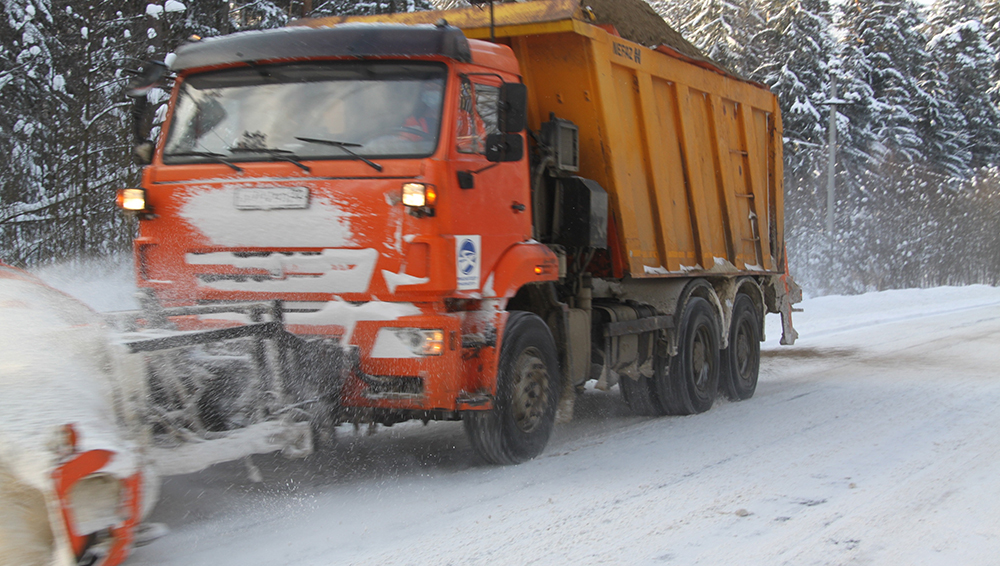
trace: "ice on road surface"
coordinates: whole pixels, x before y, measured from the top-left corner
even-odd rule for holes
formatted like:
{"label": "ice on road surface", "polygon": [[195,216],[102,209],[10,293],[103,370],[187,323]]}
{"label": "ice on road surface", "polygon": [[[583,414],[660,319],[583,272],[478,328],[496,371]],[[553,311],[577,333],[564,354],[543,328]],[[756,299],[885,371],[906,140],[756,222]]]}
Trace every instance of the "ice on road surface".
{"label": "ice on road surface", "polygon": [[167,523],[172,534],[135,552],[130,564],[152,565],[511,564],[997,564],[1000,547],[1000,289],[976,286],[819,298],[805,301],[795,321],[801,337],[794,347],[778,346],[779,320],[770,314],[759,385],[754,399],[737,403],[720,401],[706,414],[687,417],[642,418],[631,416],[616,391],[589,391],[578,401],[575,421],[558,427],[542,457],[515,467],[493,467],[477,463],[459,423],[403,424],[370,435],[341,426],[339,447],[305,461],[289,461],[278,456],[253,458],[265,481],[252,484],[242,463],[223,464],[200,473],[167,479],[151,520]]}

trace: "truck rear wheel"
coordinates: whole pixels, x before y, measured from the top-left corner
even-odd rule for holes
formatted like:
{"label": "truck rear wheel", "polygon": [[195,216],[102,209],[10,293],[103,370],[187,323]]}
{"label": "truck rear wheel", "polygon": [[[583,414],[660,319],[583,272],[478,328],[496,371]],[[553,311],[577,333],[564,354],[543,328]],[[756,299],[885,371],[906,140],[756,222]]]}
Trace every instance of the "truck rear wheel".
{"label": "truck rear wheel", "polygon": [[754,395],[758,380],[760,361],[760,325],[756,307],[749,296],[740,293],[737,297],[734,307],[729,337],[729,347],[721,353],[722,368],[721,381],[722,390],[729,399],[735,401],[749,399]]}
{"label": "truck rear wheel", "polygon": [[663,416],[671,413],[668,407],[663,401],[657,390],[657,382],[665,378],[669,364],[669,358],[654,352],[655,359],[653,360],[654,376],[648,378],[644,377],[634,380],[626,376],[619,376],[619,387],[623,398],[633,412],[640,416]]}
{"label": "truck rear wheel", "polygon": [[714,311],[706,300],[693,296],[684,307],[679,328],[679,341],[677,355],[671,358],[669,372],[657,378],[657,391],[668,413],[686,415],[704,412],[711,408],[717,394],[720,372],[719,327]]}
{"label": "truck rear wheel", "polygon": [[618,384],[623,399],[635,415],[644,416],[660,416],[665,414],[655,390],[655,386],[651,379],[641,376],[637,379],[633,379],[627,376],[620,376]]}
{"label": "truck rear wheel", "polygon": [[463,418],[466,432],[476,452],[489,463],[502,465],[519,463],[533,458],[542,452],[553,430],[560,388],[559,379],[560,375],[554,340],[547,326],[538,316],[527,312],[512,312],[504,332],[498,366],[497,389],[491,411],[468,411]]}

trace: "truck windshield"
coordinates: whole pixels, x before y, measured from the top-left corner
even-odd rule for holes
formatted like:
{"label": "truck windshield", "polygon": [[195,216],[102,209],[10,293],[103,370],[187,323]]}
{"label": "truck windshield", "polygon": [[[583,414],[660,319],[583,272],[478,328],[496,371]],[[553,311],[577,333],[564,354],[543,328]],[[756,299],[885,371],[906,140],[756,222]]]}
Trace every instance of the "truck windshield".
{"label": "truck windshield", "polygon": [[164,163],[273,161],[291,156],[300,160],[423,157],[432,155],[438,144],[446,66],[432,63],[331,63],[315,63],[257,66],[191,75],[181,86],[164,150]]}

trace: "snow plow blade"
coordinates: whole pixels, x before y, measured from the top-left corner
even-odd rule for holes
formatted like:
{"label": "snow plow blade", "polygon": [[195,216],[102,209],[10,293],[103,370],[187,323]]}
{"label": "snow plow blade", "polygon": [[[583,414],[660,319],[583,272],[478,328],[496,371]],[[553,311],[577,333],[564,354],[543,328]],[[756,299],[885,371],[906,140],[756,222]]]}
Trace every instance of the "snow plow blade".
{"label": "snow plow blade", "polygon": [[132,353],[151,352],[201,344],[206,344],[226,340],[250,337],[256,337],[264,339],[283,339],[286,343],[295,337],[285,332],[282,323],[268,322],[217,330],[201,331],[189,334],[181,334],[163,337],[142,339],[124,342]]}
{"label": "snow plow blade", "polygon": [[[305,457],[314,450],[314,432],[326,440],[340,416],[340,388],[352,364],[350,351],[344,351],[335,340],[301,338],[285,330],[280,302],[266,302],[162,308],[152,301],[143,301],[144,310],[109,314],[108,321],[119,330],[121,343],[134,355],[143,357],[147,371],[149,395],[148,413],[153,429],[153,458],[160,475],[191,473],[219,463],[277,451],[288,457]],[[228,325],[221,328],[182,330],[181,326]],[[234,318],[242,321],[234,326]]]}

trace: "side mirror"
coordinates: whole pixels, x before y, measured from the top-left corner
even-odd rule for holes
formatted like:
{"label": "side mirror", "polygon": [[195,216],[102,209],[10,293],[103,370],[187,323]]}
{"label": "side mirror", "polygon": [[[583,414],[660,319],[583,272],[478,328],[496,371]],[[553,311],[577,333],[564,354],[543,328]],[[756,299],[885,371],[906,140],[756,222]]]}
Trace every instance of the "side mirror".
{"label": "side mirror", "polygon": [[499,128],[502,133],[521,133],[526,127],[527,91],[526,85],[519,83],[503,83],[500,89],[499,98]]}
{"label": "side mirror", "polygon": [[131,109],[133,137],[134,138],[133,155],[137,164],[144,165],[151,163],[154,146],[153,142],[148,139],[151,130],[153,118],[147,94],[154,88],[162,84],[168,73],[167,67],[164,63],[156,61],[148,61],[138,70],[129,70],[134,75],[126,87],[125,94],[133,100]]}
{"label": "side mirror", "polygon": [[129,71],[135,75],[129,82],[126,88],[126,95],[133,98],[139,98],[146,97],[150,90],[161,84],[163,80],[168,74],[166,63],[149,60],[137,71]]}
{"label": "side mirror", "polygon": [[147,96],[132,97],[132,105],[130,110],[132,121],[133,147],[133,156],[137,165],[147,165],[152,162],[153,148],[153,143],[148,139],[152,128],[152,122],[153,118]]}
{"label": "side mirror", "polygon": [[524,155],[524,147],[523,138],[520,134],[510,133],[505,134],[489,134],[486,138],[486,151],[485,155],[488,161],[493,162],[512,162],[521,160]]}

